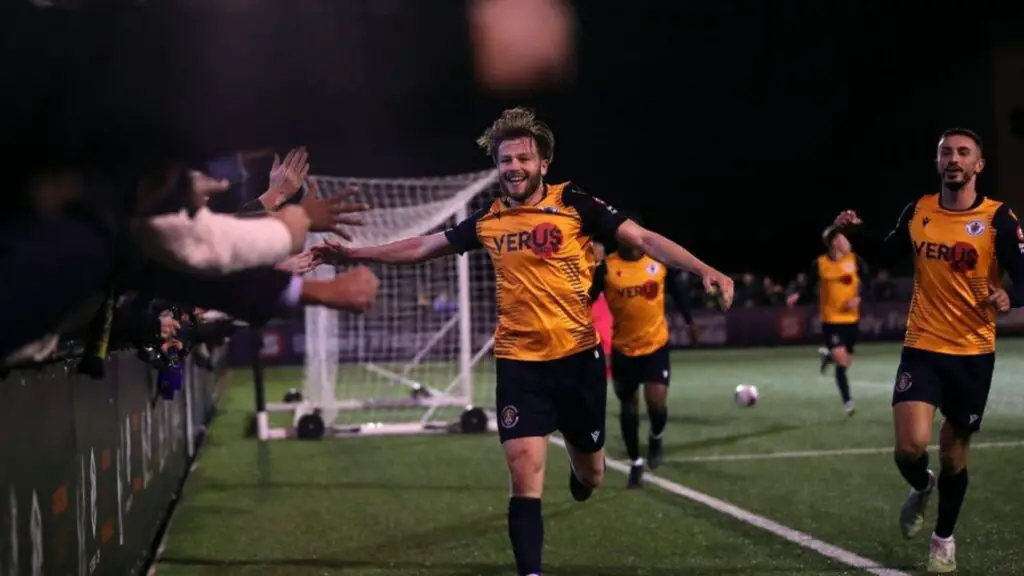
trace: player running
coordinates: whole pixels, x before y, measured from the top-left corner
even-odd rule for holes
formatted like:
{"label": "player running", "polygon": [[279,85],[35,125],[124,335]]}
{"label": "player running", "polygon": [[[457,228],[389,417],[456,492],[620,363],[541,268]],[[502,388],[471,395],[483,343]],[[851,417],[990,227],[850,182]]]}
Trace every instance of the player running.
{"label": "player running", "polygon": [[[624,244],[597,266],[591,294],[593,298],[605,295],[613,318],[611,364],[615,393],[620,403],[619,419],[621,432],[631,464],[627,488],[638,488],[642,486],[645,461],[639,453],[639,420],[638,391],[642,386],[650,422],[647,464],[653,469],[659,467],[663,457],[663,436],[667,421],[667,399],[670,371],[669,329],[665,314],[665,292],[669,293],[686,321],[690,334],[691,343],[696,343],[697,335],[679,270],[668,268],[636,248]],[[641,225],[639,216],[631,215],[631,220]]]}
{"label": "player running", "polygon": [[[927,505],[933,490],[938,489],[938,511],[930,547],[928,572],[949,573],[956,571],[954,531],[968,485],[966,461],[970,438],[981,428],[995,362],[996,314],[1024,304],[1024,234],[1014,213],[1005,204],[980,195],[975,184],[985,165],[982,142],[973,131],[953,128],[942,133],[937,150],[937,168],[943,184],[939,193],[926,195],[906,207],[886,242],[896,250],[914,250],[915,280],[902,355],[896,378],[892,401],[896,440],[894,460],[911,489],[898,518],[903,535],[910,539],[922,529]],[[944,417],[939,434],[940,470],[938,478],[928,468],[928,451],[936,407]],[[838,230],[861,223],[854,211],[844,211],[834,222]],[[1014,285],[1012,293],[1001,288],[1001,270],[1006,269]]]}
{"label": "player running", "polygon": [[543,537],[541,502],[550,433],[561,431],[571,463],[570,490],[577,502],[587,500],[603,480],[607,387],[604,356],[594,326],[589,294],[596,262],[590,245],[596,239],[611,249],[619,242],[639,248],[658,260],[701,276],[706,290],[720,289],[726,308],[733,298],[733,281],[673,242],[624,218],[616,210],[569,183],[549,184],[543,181],[553,157],[553,132],[526,108],[507,109],[478,141],[497,165],[502,196],[446,232],[365,248],[344,248],[336,244],[317,250],[325,261],[358,260],[397,264],[417,262],[478,249],[487,250],[494,267],[498,318],[494,339],[496,362],[496,395],[500,437],[510,475],[511,493],[508,509],[509,535],[519,575],[540,575]]}
{"label": "player running", "polygon": [[788,295],[786,302],[790,307],[811,295],[815,286],[819,286],[819,313],[825,346],[819,350],[821,357],[820,371],[824,373],[829,364],[835,363],[835,380],[847,414],[853,416],[855,408],[850,392],[847,371],[852,364],[854,351],[859,333],[861,287],[867,283],[868,269],[863,260],[852,251],[850,242],[846,236],[833,227],[828,227],[822,236],[827,252],[815,259],[808,275],[808,281],[801,290]]}

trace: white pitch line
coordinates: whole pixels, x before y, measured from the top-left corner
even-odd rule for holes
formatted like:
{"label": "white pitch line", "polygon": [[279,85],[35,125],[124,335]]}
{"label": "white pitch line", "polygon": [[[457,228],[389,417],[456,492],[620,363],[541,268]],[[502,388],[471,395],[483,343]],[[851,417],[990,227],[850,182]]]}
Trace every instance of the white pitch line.
{"label": "white pitch line", "polygon": [[[715,462],[767,460],[862,455],[886,454],[893,452],[893,447],[854,448],[844,449],[757,453],[735,454],[715,454],[703,456],[681,457],[666,457],[665,462]],[[1024,441],[1002,441],[998,442],[978,443],[970,445],[972,450],[983,449],[1024,447]],[[929,450],[937,450],[939,446],[930,446]]]}
{"label": "white pitch line", "polygon": [[[885,567],[875,561],[858,555],[766,518],[740,508],[727,502],[649,473],[645,473],[644,478],[645,482],[657,486],[670,493],[706,506],[717,512],[724,514],[749,525],[763,530],[797,545],[806,548],[847,566],[863,570],[876,576],[910,576],[908,573]],[[623,474],[629,474],[629,464],[608,458],[606,466]],[[549,441],[559,446],[565,447],[565,441],[552,435]]]}

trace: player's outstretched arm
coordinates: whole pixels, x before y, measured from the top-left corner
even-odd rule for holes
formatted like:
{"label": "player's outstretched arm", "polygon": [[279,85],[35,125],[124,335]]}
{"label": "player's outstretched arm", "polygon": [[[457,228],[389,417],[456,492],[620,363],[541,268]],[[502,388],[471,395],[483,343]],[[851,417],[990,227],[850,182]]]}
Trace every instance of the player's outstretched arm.
{"label": "player's outstretched arm", "polygon": [[375,246],[355,248],[342,246],[339,242],[328,241],[312,249],[318,263],[336,265],[347,262],[370,262],[392,264],[407,264],[418,263],[457,253],[461,254],[482,247],[476,232],[477,221],[486,213],[486,208],[473,214],[455,226],[441,233],[415,237]]}
{"label": "player's outstretched arm", "polygon": [[700,275],[706,291],[711,292],[716,285],[721,291],[723,308],[727,309],[732,303],[734,288],[732,279],[704,263],[684,248],[666,238],[643,227],[619,214],[617,210],[598,199],[587,194],[575,186],[569,186],[563,194],[563,203],[574,208],[582,219],[584,232],[589,235],[593,236],[607,246],[613,246],[621,242],[637,248],[668,267],[685,270]]}
{"label": "player's outstretched arm", "polygon": [[702,261],[686,249],[665,237],[641,226],[630,220],[625,220],[615,233],[618,241],[632,246],[644,252],[668,267],[685,270],[700,276],[706,292],[713,292],[716,287],[721,293],[723,308],[727,309],[731,306],[734,290],[734,284],[732,279]]}
{"label": "player's outstretched arm", "polygon": [[436,233],[431,235],[415,237],[377,246],[345,249],[347,253],[347,260],[361,262],[371,262],[391,264],[406,264],[423,262],[444,256],[456,253],[456,248],[448,239],[444,233]]}
{"label": "player's outstretched arm", "polygon": [[834,230],[841,232],[849,237],[856,230],[858,238],[877,241],[882,243],[890,257],[885,259],[889,264],[893,263],[896,259],[905,257],[910,254],[911,242],[909,227],[915,211],[916,202],[910,202],[902,211],[895,226],[891,229],[880,232],[863,226],[863,222],[855,210],[845,210],[838,215],[826,234]]}

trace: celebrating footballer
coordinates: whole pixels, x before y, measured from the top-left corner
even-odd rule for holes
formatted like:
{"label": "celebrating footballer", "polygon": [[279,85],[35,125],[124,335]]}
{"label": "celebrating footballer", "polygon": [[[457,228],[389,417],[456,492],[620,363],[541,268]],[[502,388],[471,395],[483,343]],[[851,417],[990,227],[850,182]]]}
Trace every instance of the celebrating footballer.
{"label": "celebrating footballer", "polygon": [[542,574],[543,523],[541,506],[549,435],[559,430],[563,436],[572,469],[568,484],[576,501],[587,500],[603,479],[607,389],[605,359],[594,324],[589,293],[596,265],[592,244],[597,240],[612,250],[620,243],[633,246],[668,267],[682,269],[700,276],[707,291],[719,290],[725,307],[732,303],[733,281],[672,241],[627,219],[608,205],[568,182],[554,184],[544,181],[554,154],[554,134],[530,109],[518,108],[506,110],[477,141],[497,165],[502,196],[445,232],[372,247],[346,248],[334,243],[317,248],[318,257],[325,262],[366,261],[395,264],[414,263],[477,249],[487,250],[495,271],[498,319],[494,340],[497,373],[496,398],[500,438],[510,476],[511,493],[508,505],[508,530],[518,572],[522,576]]}
{"label": "celebrating footballer", "polygon": [[[940,136],[936,161],[942,189],[908,204],[885,243],[895,250],[912,252],[914,260],[914,284],[903,348],[892,397],[896,464],[911,489],[901,509],[899,523],[904,537],[911,538],[921,531],[932,492],[938,491],[937,515],[931,539],[928,568],[931,573],[953,573],[956,569],[954,531],[968,486],[967,456],[971,438],[982,426],[995,363],[996,314],[1024,304],[1024,234],[1014,213],[1004,203],[985,197],[976,190],[977,178],[985,166],[982,141],[972,130],[949,129]],[[931,440],[933,419],[936,409],[944,416],[939,435],[940,464],[938,477],[929,468],[927,448]],[[838,231],[861,222],[855,211],[844,211],[833,224]],[[1007,292],[1001,285],[1004,270],[1013,282],[1013,291]]]}

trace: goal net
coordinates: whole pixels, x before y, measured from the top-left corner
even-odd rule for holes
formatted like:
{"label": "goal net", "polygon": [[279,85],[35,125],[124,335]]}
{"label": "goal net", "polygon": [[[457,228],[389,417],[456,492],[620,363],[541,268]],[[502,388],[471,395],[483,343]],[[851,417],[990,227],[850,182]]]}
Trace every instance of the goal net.
{"label": "goal net", "polygon": [[[380,280],[379,298],[366,314],[340,313],[320,307],[307,307],[305,313],[305,369],[302,401],[294,421],[314,411],[324,423],[327,435],[410,434],[455,431],[465,426],[469,409],[478,420],[486,409],[488,428],[493,430],[493,363],[490,352],[496,315],[493,272],[485,252],[477,251],[466,255],[448,257],[413,265],[370,265]],[[364,226],[346,228],[354,246],[375,245],[442,231],[493,201],[498,176],[492,171],[436,178],[391,180],[314,176],[322,195],[335,195],[352,186],[361,190],[354,200],[368,202],[373,209],[362,215]],[[329,280],[346,268],[321,266],[308,275]],[[310,245],[336,236],[332,234],[311,234]]]}

